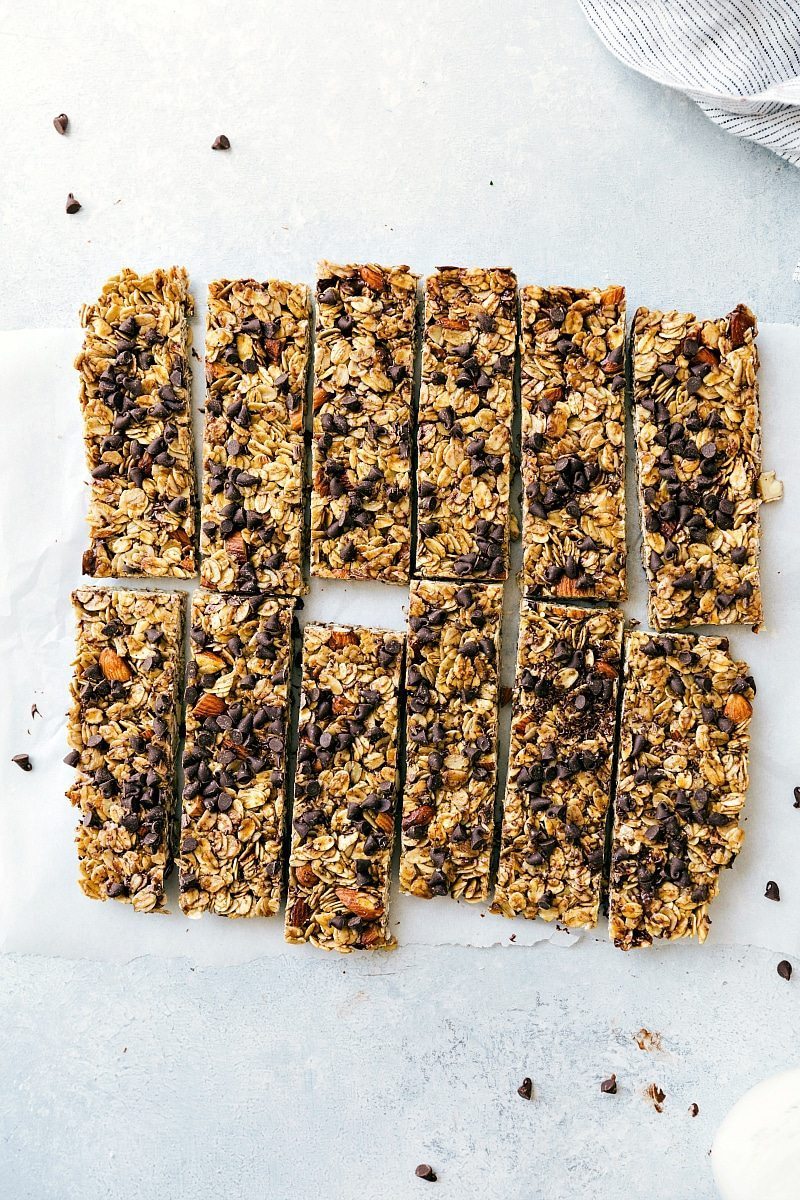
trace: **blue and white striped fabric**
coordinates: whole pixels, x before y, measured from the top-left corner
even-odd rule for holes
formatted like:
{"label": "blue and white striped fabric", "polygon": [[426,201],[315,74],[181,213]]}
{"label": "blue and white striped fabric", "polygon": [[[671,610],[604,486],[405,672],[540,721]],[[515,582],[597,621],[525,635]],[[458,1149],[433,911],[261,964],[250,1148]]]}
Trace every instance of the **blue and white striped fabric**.
{"label": "blue and white striped fabric", "polygon": [[626,65],[664,85],[683,91],[719,126],[736,135],[759,143],[800,167],[800,0],[580,0],[584,11],[607,48]]}

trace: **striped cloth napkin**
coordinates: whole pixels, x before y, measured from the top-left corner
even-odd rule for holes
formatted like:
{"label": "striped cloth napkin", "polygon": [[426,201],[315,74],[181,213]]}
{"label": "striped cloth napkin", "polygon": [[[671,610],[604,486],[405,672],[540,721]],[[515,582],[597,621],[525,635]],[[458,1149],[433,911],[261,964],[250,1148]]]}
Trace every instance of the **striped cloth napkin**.
{"label": "striped cloth napkin", "polygon": [[583,10],[608,49],[627,66],[668,87],[678,89],[694,100],[711,120],[729,132],[765,146],[794,165],[800,167],[800,0],[580,0]]}

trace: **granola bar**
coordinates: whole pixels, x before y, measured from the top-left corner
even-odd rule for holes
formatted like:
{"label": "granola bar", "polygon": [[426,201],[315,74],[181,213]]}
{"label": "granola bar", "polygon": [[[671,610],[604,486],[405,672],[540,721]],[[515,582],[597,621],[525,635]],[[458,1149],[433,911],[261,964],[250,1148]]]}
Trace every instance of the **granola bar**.
{"label": "granola bar", "polygon": [[406,670],[406,774],[402,814],[401,890],[426,898],[448,894],[469,901],[484,901],[488,895],[497,772],[498,686],[503,585],[421,581],[411,585]]}
{"label": "granola bar", "polygon": [[271,280],[262,283],[250,279],[210,283],[206,356],[207,397],[203,455],[204,467],[200,540],[202,581],[209,589],[225,592],[301,595],[307,590],[303,575],[304,397],[309,361],[310,290],[304,285]]}
{"label": "granola bar", "polygon": [[528,597],[555,596],[618,601],[626,597],[624,398],[625,374],[625,293],[623,287],[581,289],[528,287],[522,290],[522,379],[523,591]]}
{"label": "granola bar", "polygon": [[77,836],[80,887],[90,899],[119,899],[144,912],[165,908],[164,881],[172,866],[171,830],[176,807],[174,761],[178,732],[178,692],[181,674],[184,597],[178,593],[84,588],[72,593],[77,622],[77,652],[71,689],[72,703],[68,721],[69,765],[77,767],[77,777],[66,795],[81,812]]}
{"label": "granola bar", "polygon": [[516,277],[510,269],[462,269],[443,267],[426,281],[425,332],[418,428],[416,575],[425,578],[504,579],[508,576],[513,379],[517,329]]}
{"label": "granola bar", "polygon": [[616,792],[610,882],[610,933],[617,947],[628,949],[665,939],[695,936],[704,942],[710,925],[707,908],[718,892],[720,871],[732,865],[745,837],[739,823],[748,784],[749,723],[755,689],[746,664],[731,657],[726,637],[660,636],[635,631],[627,635],[618,776]]}
{"label": "granola bar", "polygon": [[230,917],[268,916],[277,912],[280,902],[285,799],[285,778],[294,601],[255,596],[214,595],[200,592],[193,596],[191,614],[191,659],[187,670],[183,808],[179,867],[181,908],[188,916],[197,917],[208,911]]}
{"label": "granola bar", "polygon": [[633,326],[634,423],[640,503],[643,527],[643,559],[649,585],[649,620],[657,630],[701,624],[762,623],[762,603],[759,573],[761,447],[757,382],[756,320],[750,310],[740,305],[725,318],[700,322],[691,314],[637,310]]}
{"label": "granola bar", "polygon": [[513,705],[509,767],[504,809],[498,879],[493,910],[508,916],[555,918],[568,927],[595,927],[601,895],[606,819],[610,801],[617,690],[622,642],[623,616],[619,610],[578,608],[522,602]]}
{"label": "granola bar", "polygon": [[400,584],[408,583],[410,570],[411,524],[411,465],[412,393],[417,278],[406,266],[384,267],[373,264],[339,266],[322,262],[318,278],[311,501],[312,575],[335,578],[373,579]]}
{"label": "granola bar", "polygon": [[388,923],[389,872],[393,846],[397,780],[398,695],[403,654],[403,635],[353,626],[310,624],[305,626],[303,642],[303,676],[286,921],[286,940],[293,943],[309,942],[326,949],[389,948],[395,944]]}
{"label": "granola bar", "polygon": [[81,320],[86,335],[75,365],[80,374],[80,402],[83,415],[86,456],[91,478],[89,513],[90,547],[83,555],[83,573],[97,577],[192,577],[196,572],[195,533],[195,483],[188,358],[193,302],[184,268],[171,268],[140,277],[128,268],[106,282],[99,301],[82,309]]}

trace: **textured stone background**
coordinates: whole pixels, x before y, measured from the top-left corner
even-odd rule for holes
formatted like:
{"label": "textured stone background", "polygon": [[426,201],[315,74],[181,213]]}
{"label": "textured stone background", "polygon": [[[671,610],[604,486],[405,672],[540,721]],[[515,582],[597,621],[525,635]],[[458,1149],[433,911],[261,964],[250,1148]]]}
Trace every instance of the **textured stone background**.
{"label": "textured stone background", "polygon": [[[793,284],[800,174],[767,153],[721,134],[687,101],[625,71],[600,48],[572,0],[443,0],[365,5],[303,0],[249,5],[142,0],[135,6],[41,0],[33,10],[6,6],[0,31],[0,88],[6,143],[0,191],[2,277],[0,328],[69,325],[78,307],[117,266],[185,262],[198,286],[219,273],[281,274],[311,280],[317,256],[408,260],[421,271],[441,262],[508,262],[525,281],[625,281],[631,300],[723,311],[744,298],[767,320],[798,320],[800,288]],[[574,948],[404,948],[387,958],[342,961],[303,952],[222,971],[143,958],[128,965],[18,958],[0,960],[0,1200],[39,1200],[150,1195],[299,1197],[321,1192],[330,1200],[428,1194],[412,1172],[423,1159],[439,1170],[438,1197],[713,1200],[707,1152],[721,1114],[750,1083],[797,1061],[800,974],[788,985],[776,976],[774,954],[681,946],[627,958],[589,939]],[[643,1026],[662,1035],[663,1052],[639,1051],[633,1036]],[[642,1095],[651,1081],[668,1093],[661,1116]],[[72,117],[71,136],[59,139],[49,122],[62,109]],[[598,1082],[615,1070],[620,1094],[601,1097]],[[530,1105],[515,1095],[523,1074],[535,1081]],[[230,155],[208,149],[220,131],[232,138]],[[70,189],[85,206],[76,218],[63,214]]]}

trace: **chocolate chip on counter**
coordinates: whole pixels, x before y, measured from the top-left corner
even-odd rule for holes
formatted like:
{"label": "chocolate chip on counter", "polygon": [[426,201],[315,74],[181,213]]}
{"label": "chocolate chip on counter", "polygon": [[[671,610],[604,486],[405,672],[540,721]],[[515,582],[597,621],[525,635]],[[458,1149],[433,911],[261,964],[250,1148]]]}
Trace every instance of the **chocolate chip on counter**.
{"label": "chocolate chip on counter", "polygon": [[220,134],[215,140],[212,145],[212,150],[228,150],[232,147],[229,138],[224,134]]}
{"label": "chocolate chip on counter", "polygon": [[615,1095],[617,1092],[617,1077],[613,1073],[610,1077],[602,1081],[600,1085],[600,1089],[602,1093]]}
{"label": "chocolate chip on counter", "polygon": [[778,884],[772,880],[768,880],[764,894],[766,898],[776,902],[780,901],[780,890]]}
{"label": "chocolate chip on counter", "polygon": [[699,1114],[699,1106],[694,1101],[689,1107],[688,1111],[690,1116],[693,1118]]}
{"label": "chocolate chip on counter", "polygon": [[65,207],[66,213],[72,215],[80,211],[82,206],[71,191],[68,195]]}
{"label": "chocolate chip on counter", "polygon": [[517,1090],[519,1096],[526,1100],[531,1100],[533,1091],[533,1086],[531,1078],[525,1077]]}
{"label": "chocolate chip on counter", "polygon": [[66,113],[61,113],[53,119],[53,124],[57,132],[61,135],[65,135],[69,125],[69,119]]}
{"label": "chocolate chip on counter", "polygon": [[430,1182],[436,1182],[438,1178],[432,1167],[428,1164],[422,1163],[417,1166],[415,1170],[415,1175],[422,1180]]}
{"label": "chocolate chip on counter", "polygon": [[793,805],[794,808],[800,809],[800,786],[796,786],[793,790],[793,794],[794,798]]}
{"label": "chocolate chip on counter", "polygon": [[779,962],[777,966],[777,972],[782,979],[788,981],[792,978],[793,968],[791,962],[784,959]]}
{"label": "chocolate chip on counter", "polygon": [[28,755],[24,753],[13,756],[11,761],[13,762],[25,772],[29,772],[33,769],[32,764]]}

